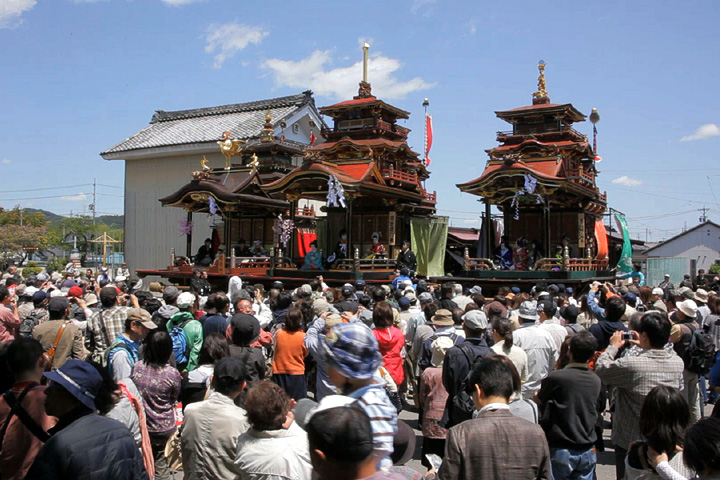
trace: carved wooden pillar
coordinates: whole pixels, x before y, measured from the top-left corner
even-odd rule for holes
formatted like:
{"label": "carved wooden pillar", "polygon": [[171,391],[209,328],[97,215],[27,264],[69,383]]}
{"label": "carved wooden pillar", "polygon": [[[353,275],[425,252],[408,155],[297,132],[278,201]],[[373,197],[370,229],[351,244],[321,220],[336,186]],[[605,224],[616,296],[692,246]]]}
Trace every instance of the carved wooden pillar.
{"label": "carved wooden pillar", "polygon": [[[189,260],[192,255],[192,229],[188,228],[188,232],[186,236],[186,255]],[[187,213],[187,224],[191,226],[193,216],[193,212],[189,210]]]}

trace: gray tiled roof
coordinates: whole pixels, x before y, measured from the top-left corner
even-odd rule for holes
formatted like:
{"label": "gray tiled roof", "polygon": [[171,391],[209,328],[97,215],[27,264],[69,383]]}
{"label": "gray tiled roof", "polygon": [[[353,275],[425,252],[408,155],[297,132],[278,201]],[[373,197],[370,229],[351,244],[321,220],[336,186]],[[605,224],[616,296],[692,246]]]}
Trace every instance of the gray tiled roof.
{"label": "gray tiled roof", "polygon": [[101,155],[155,147],[212,142],[220,140],[224,131],[230,131],[232,138],[246,139],[258,136],[265,123],[265,114],[269,112],[275,124],[307,104],[314,104],[311,91],[307,91],[300,94],[252,102],[197,109],[167,112],[159,110],[155,113],[149,125],[118,144],[111,147],[101,153]]}

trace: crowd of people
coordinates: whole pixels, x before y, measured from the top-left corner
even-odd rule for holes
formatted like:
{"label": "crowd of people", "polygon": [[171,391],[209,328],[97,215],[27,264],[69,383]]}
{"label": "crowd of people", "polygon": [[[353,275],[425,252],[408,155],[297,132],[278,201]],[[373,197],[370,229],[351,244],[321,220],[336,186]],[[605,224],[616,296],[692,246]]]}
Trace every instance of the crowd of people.
{"label": "crowd of people", "polygon": [[[604,450],[603,429],[610,428],[617,478],[707,479],[720,477],[720,410],[704,419],[704,405],[716,403],[720,381],[720,362],[714,362],[720,340],[720,297],[717,285],[702,273],[676,287],[667,280],[656,287],[646,286],[644,276],[628,275],[627,282],[595,283],[582,295],[561,284],[538,284],[528,291],[502,286],[486,298],[481,287],[447,283],[432,286],[405,268],[392,283],[371,286],[359,280],[331,289],[321,276],[293,290],[276,281],[268,289],[232,278],[227,288],[215,289],[199,270],[188,288],[131,280],[129,274],[112,279],[106,274],[45,272],[25,278],[13,267],[3,275],[0,291],[0,403],[0,477],[12,479],[170,479],[180,471],[185,479],[554,479],[597,479],[597,452]],[[419,449],[423,472],[406,465]],[[420,439],[410,428],[416,415]]]}

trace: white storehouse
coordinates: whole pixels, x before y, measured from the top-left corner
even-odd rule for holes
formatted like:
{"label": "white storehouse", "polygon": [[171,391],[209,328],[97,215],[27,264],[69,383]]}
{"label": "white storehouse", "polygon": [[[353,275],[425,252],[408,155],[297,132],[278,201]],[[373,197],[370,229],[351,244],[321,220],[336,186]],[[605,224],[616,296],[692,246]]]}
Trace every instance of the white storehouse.
{"label": "white storehouse", "polygon": [[[320,129],[323,124],[310,90],[296,95],[252,102],[180,111],[156,111],[149,125],[118,144],[107,149],[100,154],[106,161],[125,160],[125,258],[131,270],[139,268],[154,269],[166,267],[169,263],[171,248],[175,248],[178,254],[184,254],[186,247],[186,236],[180,233],[180,222],[186,218],[186,212],[178,208],[163,208],[158,199],[167,196],[191,180],[192,172],[200,169],[200,163],[204,155],[211,167],[221,167],[226,163],[216,143],[225,131],[231,132],[231,137],[246,140],[258,137],[265,122],[266,113],[270,115],[277,136],[283,135],[286,140],[308,144],[313,133],[321,142]],[[212,232],[206,215],[195,215],[193,229],[193,254]],[[293,159],[293,164],[300,165],[302,158]]]}
{"label": "white storehouse", "polygon": [[699,269],[703,269],[707,272],[713,264],[720,262],[720,225],[710,221],[706,221],[649,249],[645,253],[648,259],[662,257],[687,258],[687,269],[685,273],[694,274]]}

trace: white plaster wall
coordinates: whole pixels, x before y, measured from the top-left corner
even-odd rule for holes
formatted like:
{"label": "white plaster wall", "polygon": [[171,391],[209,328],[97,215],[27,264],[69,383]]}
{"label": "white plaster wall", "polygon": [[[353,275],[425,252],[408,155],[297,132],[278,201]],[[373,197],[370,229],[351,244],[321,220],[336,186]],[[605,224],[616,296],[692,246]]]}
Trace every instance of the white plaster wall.
{"label": "white plaster wall", "polygon": [[688,273],[691,260],[696,260],[697,264],[697,269],[709,270],[710,266],[720,259],[720,229],[711,224],[708,224],[660,245],[648,253],[648,257],[684,257],[688,258]]}

